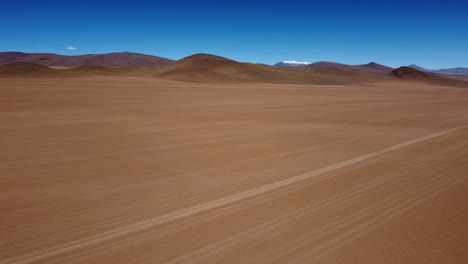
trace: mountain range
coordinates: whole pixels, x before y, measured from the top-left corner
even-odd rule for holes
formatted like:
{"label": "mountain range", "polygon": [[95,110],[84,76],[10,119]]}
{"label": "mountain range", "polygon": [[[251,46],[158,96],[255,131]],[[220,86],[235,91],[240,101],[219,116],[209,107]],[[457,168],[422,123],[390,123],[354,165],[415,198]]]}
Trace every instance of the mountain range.
{"label": "mountain range", "polygon": [[468,68],[459,67],[453,68],[442,69],[432,70],[427,69],[414,64],[412,64],[408,66],[408,67],[419,70],[425,72],[429,72],[447,75],[466,76],[468,76]]}
{"label": "mountain range", "polygon": [[385,73],[390,72],[393,68],[388,67],[374,62],[371,62],[367,64],[357,65],[351,65],[332,62],[321,61],[313,63],[305,63],[291,62],[286,61],[280,62],[273,66],[287,68],[294,68],[306,71],[339,71],[362,72]]}
{"label": "mountain range", "polygon": [[85,55],[69,56],[50,53],[33,53],[11,52],[0,52],[0,64],[16,63],[20,62],[31,63],[54,68],[69,68],[84,65],[100,66],[104,67],[119,68],[127,68],[144,67],[165,65],[173,62],[173,60],[156,56],[128,52],[99,54],[89,54]]}
{"label": "mountain range", "polygon": [[344,84],[369,83],[388,80],[403,80],[434,83],[441,85],[458,86],[468,87],[468,82],[464,79],[423,71],[409,67],[402,67],[395,69],[374,62],[358,65],[351,65],[329,62],[306,63],[287,61],[275,66],[241,62],[210,54],[195,54],[176,61],[160,57],[135,53],[117,53],[71,56],[43,53],[2,52],[0,56],[0,77],[55,77],[108,76],[122,76],[151,77],[169,80],[189,82],[224,82],[237,83],[242,82],[300,84]]}
{"label": "mountain range", "polygon": [[356,76],[336,72],[334,73],[309,72],[293,69],[276,67],[268,65],[239,62],[226,58],[209,54],[194,54],[173,63],[167,65],[142,69],[137,71],[139,75],[179,81],[204,82],[253,82],[274,83],[309,84],[340,84],[364,82],[363,76],[355,75]]}

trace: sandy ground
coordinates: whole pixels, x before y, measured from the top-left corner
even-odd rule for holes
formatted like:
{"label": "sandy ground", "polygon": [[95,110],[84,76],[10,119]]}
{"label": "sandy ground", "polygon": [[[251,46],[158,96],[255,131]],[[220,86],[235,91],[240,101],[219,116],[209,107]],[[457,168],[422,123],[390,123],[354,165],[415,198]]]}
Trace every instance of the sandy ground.
{"label": "sandy ground", "polygon": [[188,84],[147,79],[102,77],[75,79],[0,79],[0,263],[361,263],[468,263],[468,251],[468,89],[427,86],[414,83],[387,83],[365,86],[240,85]]}

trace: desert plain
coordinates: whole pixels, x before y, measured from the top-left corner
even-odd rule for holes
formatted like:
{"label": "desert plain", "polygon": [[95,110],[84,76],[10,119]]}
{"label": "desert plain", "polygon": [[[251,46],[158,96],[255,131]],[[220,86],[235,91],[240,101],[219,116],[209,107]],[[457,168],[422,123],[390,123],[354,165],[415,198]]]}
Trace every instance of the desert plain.
{"label": "desert plain", "polygon": [[468,263],[468,89],[399,80],[391,80],[365,84],[329,85],[188,83],[148,78],[98,76],[77,78],[0,78],[0,263],[313,263],[460,263]]}

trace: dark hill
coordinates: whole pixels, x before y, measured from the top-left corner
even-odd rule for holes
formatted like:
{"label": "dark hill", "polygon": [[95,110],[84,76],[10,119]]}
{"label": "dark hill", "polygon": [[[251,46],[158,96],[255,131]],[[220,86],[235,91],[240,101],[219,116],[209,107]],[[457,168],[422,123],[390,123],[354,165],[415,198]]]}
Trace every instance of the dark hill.
{"label": "dark hill", "polygon": [[447,86],[468,87],[468,82],[451,78],[448,78],[434,73],[424,72],[411,67],[404,66],[396,69],[391,72],[390,76],[403,80],[423,82],[440,85]]}
{"label": "dark hill", "polygon": [[400,79],[417,80],[424,80],[437,79],[436,75],[421,71],[411,67],[399,67],[401,68],[394,69],[391,73],[391,75],[395,77]]}

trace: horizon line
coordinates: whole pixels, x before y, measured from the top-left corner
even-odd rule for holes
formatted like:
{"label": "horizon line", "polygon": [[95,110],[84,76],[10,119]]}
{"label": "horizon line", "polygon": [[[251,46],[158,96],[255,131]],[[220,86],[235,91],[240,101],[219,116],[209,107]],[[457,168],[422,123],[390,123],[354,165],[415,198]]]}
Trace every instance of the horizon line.
{"label": "horizon line", "polygon": [[[12,53],[35,54],[49,54],[70,57],[78,56],[95,55],[119,54],[126,53],[136,54],[150,56],[159,57],[165,59],[176,61],[182,60],[187,57],[199,54],[203,54],[217,56],[232,60],[239,62],[242,62],[258,64],[264,64],[268,65],[273,66],[278,63],[285,62],[290,62],[305,63],[305,61],[290,59],[281,60],[275,63],[271,64],[262,62],[244,61],[233,59],[227,56],[214,54],[214,53],[199,52],[187,55],[179,59],[175,59],[159,55],[128,50],[124,51],[115,51],[100,53],[91,53],[69,54],[59,53],[54,51],[48,52],[33,52],[17,51],[11,50],[9,51],[0,51],[0,53]],[[348,65],[363,65],[367,64],[374,63],[393,68],[405,67],[416,66],[424,69],[429,71],[438,70],[460,68],[468,68],[468,66],[453,66],[445,68],[435,68],[425,67],[418,63],[412,63],[407,65],[403,64],[399,64],[399,66],[390,66],[384,63],[374,61],[370,61],[362,63],[346,63],[337,61],[329,60],[319,60],[315,61],[311,60],[306,61],[309,65],[312,64],[322,62],[334,63]],[[77,50],[73,50],[74,52]]]}

